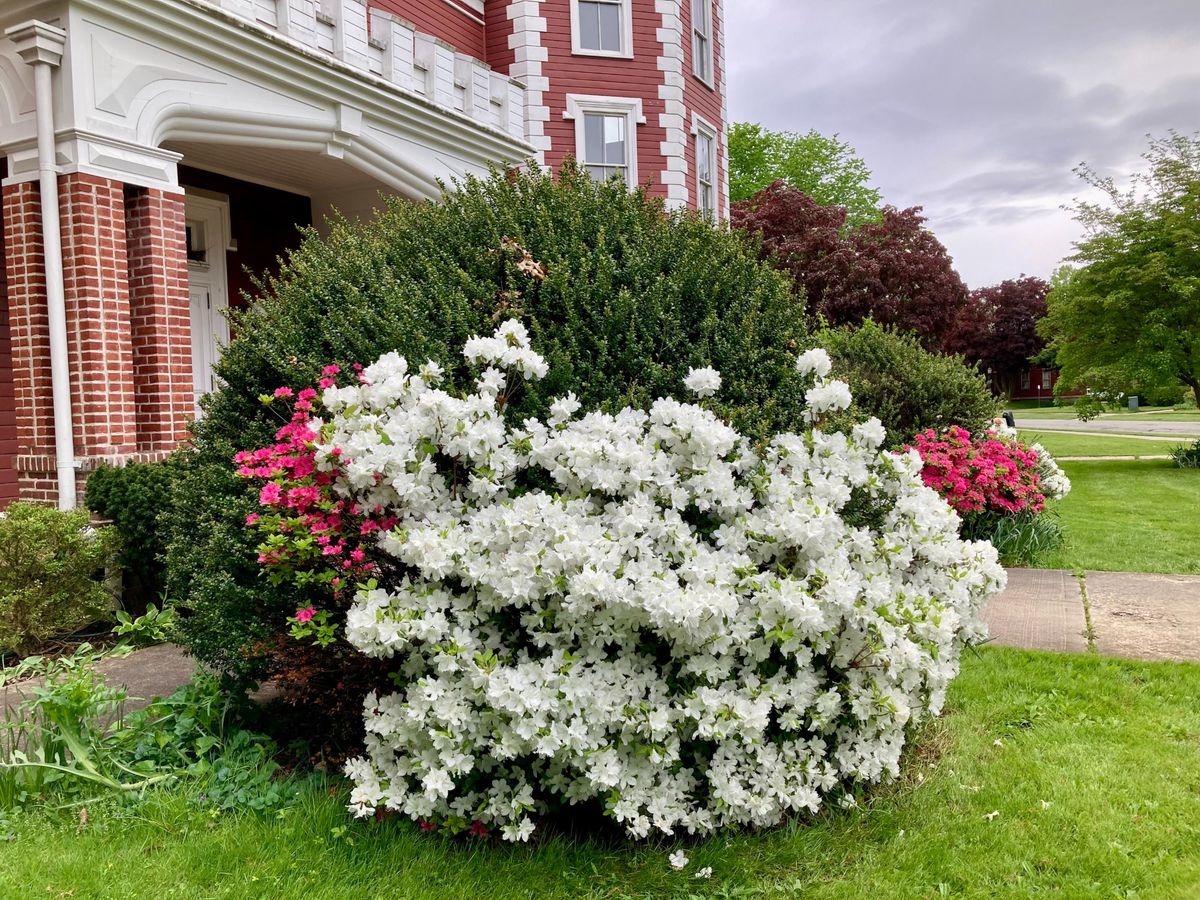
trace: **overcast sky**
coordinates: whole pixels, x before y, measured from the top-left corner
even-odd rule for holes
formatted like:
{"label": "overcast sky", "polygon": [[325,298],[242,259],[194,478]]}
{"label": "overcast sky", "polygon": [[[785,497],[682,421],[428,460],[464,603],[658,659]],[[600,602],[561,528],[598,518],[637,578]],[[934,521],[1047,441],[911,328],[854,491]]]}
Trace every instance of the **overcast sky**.
{"label": "overcast sky", "polygon": [[1191,135],[1200,129],[1200,0],[725,0],[729,45],[731,121],[758,121],[768,128],[841,134],[870,165],[885,201],[899,207],[923,205],[933,230],[950,251],[969,286],[982,286],[1024,273],[1048,277],[1070,250],[1079,230],[1063,206],[1081,193],[1082,184],[1071,170],[1082,161],[1120,178],[1136,168],[1148,134],[1164,135],[1169,127]]}

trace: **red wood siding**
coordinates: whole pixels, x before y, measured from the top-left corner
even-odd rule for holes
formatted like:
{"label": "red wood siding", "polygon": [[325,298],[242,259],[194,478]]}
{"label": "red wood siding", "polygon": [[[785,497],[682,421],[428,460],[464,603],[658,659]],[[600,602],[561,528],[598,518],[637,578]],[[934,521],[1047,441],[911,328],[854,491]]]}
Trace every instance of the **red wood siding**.
{"label": "red wood siding", "polygon": [[514,31],[512,21],[508,17],[508,1],[494,0],[486,4],[486,24],[485,28],[486,52],[483,59],[497,71],[507,73],[515,61],[515,53],[509,46],[508,40]]}
{"label": "red wood siding", "polygon": [[718,141],[717,155],[716,208],[723,211],[725,198],[726,155],[723,151],[725,141],[722,98],[725,86],[724,35],[720,33],[720,21],[715,8],[716,0],[709,0],[714,4],[713,19],[714,90],[694,74],[692,9],[690,0],[683,0],[684,77],[685,81],[684,102],[689,114],[685,127],[687,135],[686,150],[690,206],[698,207],[698,192],[696,176],[696,146],[691,113],[696,113],[716,129]]}
{"label": "red wood siding", "polygon": [[545,162],[553,168],[559,167],[568,155],[575,155],[575,122],[563,119],[568,94],[598,95],[641,99],[646,123],[637,127],[638,177],[640,183],[650,185],[648,194],[665,198],[666,190],[659,177],[666,165],[660,146],[665,139],[665,130],[658,123],[664,108],[658,89],[663,82],[663,74],[657,67],[663,49],[656,36],[663,19],[656,9],[654,0],[633,0],[633,59],[572,55],[569,0],[544,0],[541,9],[549,24],[548,31],[542,35],[542,43],[548,50],[548,60],[543,67],[551,86],[544,99],[550,108],[550,118],[545,131],[553,141]]}
{"label": "red wood siding", "polygon": [[[17,497],[18,481],[14,460],[17,450],[17,437],[15,399],[13,380],[10,323],[8,312],[4,228],[2,210],[3,199],[0,197],[0,509],[6,506]],[[7,177],[7,161],[0,158],[0,178]]]}
{"label": "red wood siding", "polygon": [[[419,31],[433,36],[451,45],[458,51],[481,60],[486,59],[487,47],[483,17],[473,11],[466,5],[450,0],[370,0],[370,6],[396,15],[412,23]],[[507,5],[493,0],[486,5],[503,7]]]}

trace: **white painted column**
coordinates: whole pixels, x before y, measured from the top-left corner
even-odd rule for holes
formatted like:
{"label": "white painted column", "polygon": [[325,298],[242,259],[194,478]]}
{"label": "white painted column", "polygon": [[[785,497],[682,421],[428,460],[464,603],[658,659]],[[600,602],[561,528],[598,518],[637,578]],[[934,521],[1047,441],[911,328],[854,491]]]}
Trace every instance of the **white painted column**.
{"label": "white painted column", "polygon": [[34,70],[39,182],[50,351],[59,509],[73,510],[77,505],[71,382],[68,354],[55,128],[54,123],[53,70],[61,64],[66,38],[65,31],[40,21],[31,21],[6,29],[6,36],[13,41],[20,56]]}

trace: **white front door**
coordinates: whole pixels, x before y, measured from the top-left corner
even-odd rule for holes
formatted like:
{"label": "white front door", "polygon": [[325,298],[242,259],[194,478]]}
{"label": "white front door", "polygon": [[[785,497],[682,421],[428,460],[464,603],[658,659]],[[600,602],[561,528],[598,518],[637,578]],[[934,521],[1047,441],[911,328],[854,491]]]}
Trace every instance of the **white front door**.
{"label": "white front door", "polygon": [[216,377],[213,370],[222,349],[229,340],[228,324],[225,315],[228,305],[228,286],[226,262],[226,250],[229,244],[228,201],[201,196],[188,196],[186,203],[186,218],[194,392],[198,416],[200,397],[216,388]]}

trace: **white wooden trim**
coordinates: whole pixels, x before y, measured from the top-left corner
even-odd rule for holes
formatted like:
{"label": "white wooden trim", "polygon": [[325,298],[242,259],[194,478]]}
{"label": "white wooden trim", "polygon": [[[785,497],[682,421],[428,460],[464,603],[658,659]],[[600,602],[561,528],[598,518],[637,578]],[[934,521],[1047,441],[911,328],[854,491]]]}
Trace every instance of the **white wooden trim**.
{"label": "white wooden trim", "polygon": [[703,134],[711,140],[712,154],[710,161],[710,173],[712,196],[712,207],[713,221],[722,219],[722,212],[720,192],[720,161],[721,157],[720,142],[721,131],[708,120],[693,111],[691,133],[693,144],[693,152],[696,158],[694,177],[696,189],[696,210],[702,212],[703,188],[699,177],[700,171],[697,138]]}
{"label": "white wooden trim", "polygon": [[621,14],[621,32],[622,50],[617,52],[583,48],[581,44],[581,34],[579,10],[579,0],[570,0],[570,8],[572,47],[572,55],[628,59],[634,59],[632,22],[633,14],[631,0],[620,0]]}
{"label": "white wooden trim", "polygon": [[589,164],[584,156],[585,140],[585,113],[597,113],[626,116],[627,120],[626,162],[627,186],[632,190],[638,186],[637,126],[646,123],[641,98],[567,94],[563,119],[575,121],[575,155],[580,164],[585,167]]}
{"label": "white wooden trim", "polygon": [[[716,78],[717,58],[714,7],[716,0],[701,0],[705,5],[707,20],[707,41],[708,51],[709,77],[702,76],[698,70],[695,48],[696,22],[692,19],[690,32],[693,60],[693,76],[703,84],[713,90],[716,90]],[[692,18],[693,8],[689,4],[689,18]],[[691,5],[694,0],[687,0]]]}

